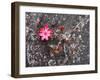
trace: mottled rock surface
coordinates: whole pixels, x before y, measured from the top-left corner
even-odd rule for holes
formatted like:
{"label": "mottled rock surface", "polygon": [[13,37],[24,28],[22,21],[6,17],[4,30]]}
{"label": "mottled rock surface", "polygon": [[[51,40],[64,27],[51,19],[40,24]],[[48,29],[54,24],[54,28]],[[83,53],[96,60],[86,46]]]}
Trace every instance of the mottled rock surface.
{"label": "mottled rock surface", "polygon": [[[90,19],[89,15],[84,15],[66,14],[56,14],[46,13],[42,13],[26,12],[25,18],[26,22],[26,54],[25,52],[26,58],[26,67],[44,66],[52,66],[69,65],[74,65],[89,64],[90,60],[89,62],[90,57],[89,50],[89,40],[90,38],[89,33]],[[51,39],[50,37],[49,40],[41,40],[41,37],[38,36],[38,32],[40,28],[44,26],[44,24],[48,24],[49,28],[53,30],[53,34]]]}

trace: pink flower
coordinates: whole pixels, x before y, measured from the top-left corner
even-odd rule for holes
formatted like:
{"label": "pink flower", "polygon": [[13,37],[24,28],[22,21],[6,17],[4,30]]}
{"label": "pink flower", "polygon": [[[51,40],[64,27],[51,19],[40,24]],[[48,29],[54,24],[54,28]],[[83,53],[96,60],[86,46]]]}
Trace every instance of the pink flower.
{"label": "pink flower", "polygon": [[52,35],[53,32],[50,28],[49,30],[48,24],[45,24],[45,26],[41,28],[40,27],[39,34],[40,38],[41,36],[41,40],[49,40],[49,39]]}

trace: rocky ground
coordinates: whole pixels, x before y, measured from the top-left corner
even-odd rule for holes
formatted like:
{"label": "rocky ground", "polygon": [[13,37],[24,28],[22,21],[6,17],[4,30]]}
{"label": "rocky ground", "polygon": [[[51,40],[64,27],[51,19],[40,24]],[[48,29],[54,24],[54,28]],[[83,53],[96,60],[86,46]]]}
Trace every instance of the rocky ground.
{"label": "rocky ground", "polygon": [[[42,13],[26,12],[26,18],[25,16],[26,24],[25,22],[26,26],[26,67],[43,66],[51,66],[68,65],[76,65],[85,64],[89,64],[89,29],[90,18],[89,15],[83,15],[65,14],[56,14],[46,13]],[[43,36],[39,35],[41,32],[42,30],[42,34],[44,28],[48,30],[48,35]],[[45,27],[45,23],[46,25],[48,27]],[[50,32],[51,29],[51,34]]]}

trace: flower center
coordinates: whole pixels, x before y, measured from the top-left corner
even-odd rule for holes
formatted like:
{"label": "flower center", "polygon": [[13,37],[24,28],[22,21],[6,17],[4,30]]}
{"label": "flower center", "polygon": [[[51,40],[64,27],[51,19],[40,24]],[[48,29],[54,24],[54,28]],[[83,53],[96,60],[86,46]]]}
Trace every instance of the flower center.
{"label": "flower center", "polygon": [[44,35],[47,35],[47,32],[44,32]]}

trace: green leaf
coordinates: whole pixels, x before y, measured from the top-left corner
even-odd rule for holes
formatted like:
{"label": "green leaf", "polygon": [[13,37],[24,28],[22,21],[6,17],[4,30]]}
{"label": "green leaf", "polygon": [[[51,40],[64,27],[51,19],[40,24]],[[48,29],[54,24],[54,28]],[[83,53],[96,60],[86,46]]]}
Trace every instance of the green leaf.
{"label": "green leaf", "polygon": [[49,18],[46,18],[46,21],[49,21]]}
{"label": "green leaf", "polygon": [[37,20],[38,16],[34,16],[34,19]]}
{"label": "green leaf", "polygon": [[38,24],[37,28],[41,28],[40,24],[39,26]]}
{"label": "green leaf", "polygon": [[59,41],[59,39],[58,41],[55,37],[52,41],[51,39],[49,43],[52,44],[56,45]]}
{"label": "green leaf", "polygon": [[64,25],[65,22],[63,21],[62,20],[61,25]]}

